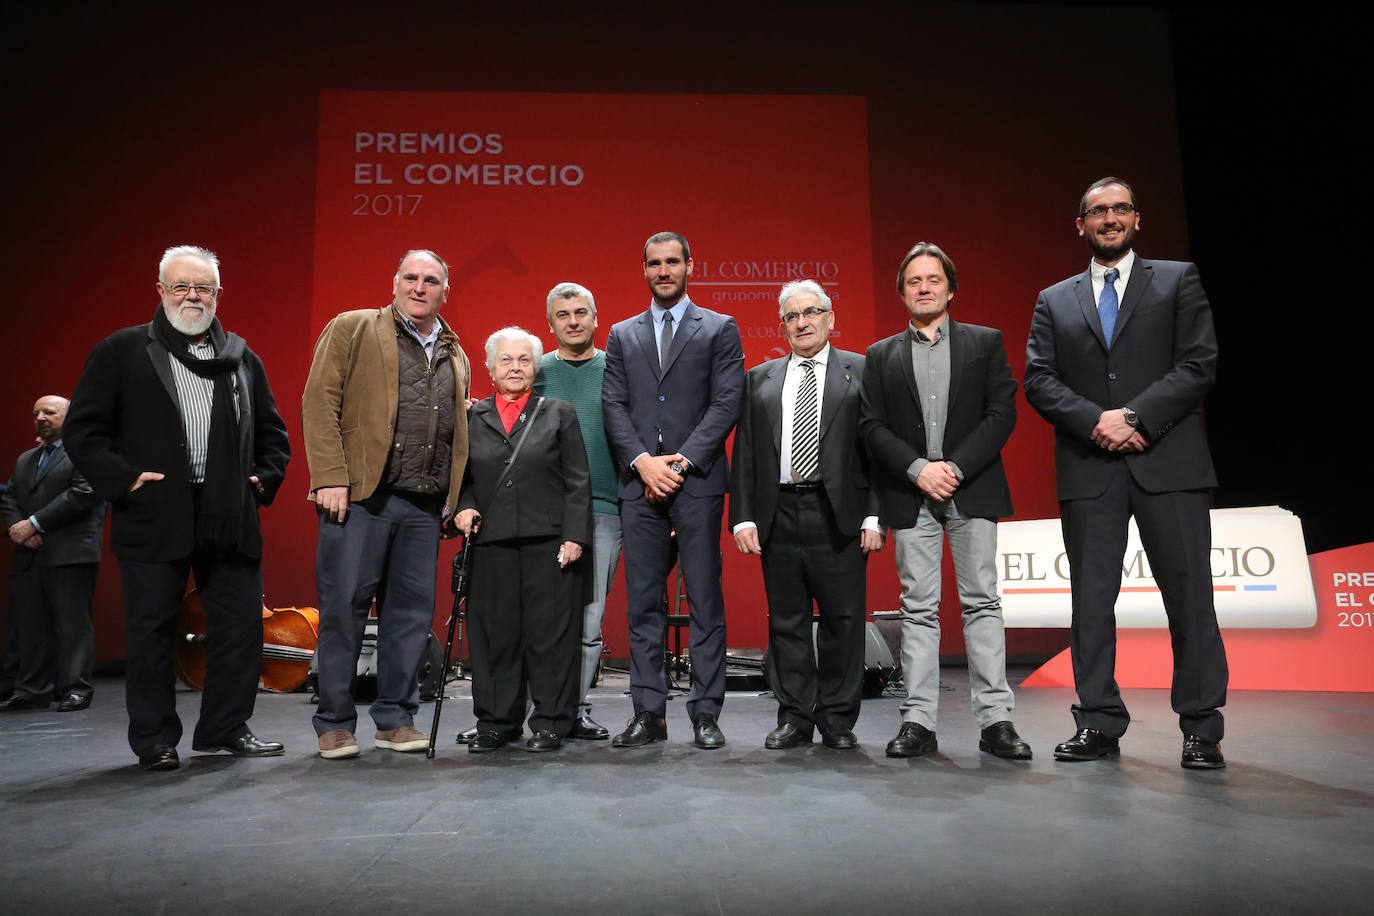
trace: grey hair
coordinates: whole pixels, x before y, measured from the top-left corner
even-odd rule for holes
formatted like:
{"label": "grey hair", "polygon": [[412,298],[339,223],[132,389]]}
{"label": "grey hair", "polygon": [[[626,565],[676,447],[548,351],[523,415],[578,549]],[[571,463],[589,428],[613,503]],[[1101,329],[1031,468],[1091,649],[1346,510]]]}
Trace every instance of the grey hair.
{"label": "grey hair", "polygon": [[436,261],[441,267],[443,271],[445,286],[448,286],[449,276],[448,265],[438,254],[431,250],[427,249],[411,249],[406,251],[398,262],[398,266],[395,276],[399,277],[403,266],[406,259],[412,255],[417,254],[421,254],[429,257]]}
{"label": "grey hair", "polygon": [[827,310],[832,309],[832,301],[818,283],[810,279],[790,282],[784,285],[779,294],[779,316],[780,320],[785,316],[787,302],[797,293],[809,293],[815,296]]}
{"label": "grey hair", "polygon": [[592,316],[596,316],[596,308],[593,294],[585,287],[574,282],[561,282],[551,289],[547,297],[547,320],[552,326],[554,305],[557,301],[580,297],[586,300]]}
{"label": "grey hair", "polygon": [[524,329],[517,326],[508,326],[492,333],[485,342],[486,365],[489,370],[494,370],[497,351],[501,343],[505,341],[517,341],[529,345],[537,373],[543,353],[543,347],[540,338]]}
{"label": "grey hair", "polygon": [[160,283],[164,282],[166,271],[171,262],[182,257],[195,257],[205,262],[210,266],[215,282],[216,287],[220,287],[219,259],[215,253],[201,246],[189,245],[179,245],[167,248],[160,259],[158,271],[158,279]]}

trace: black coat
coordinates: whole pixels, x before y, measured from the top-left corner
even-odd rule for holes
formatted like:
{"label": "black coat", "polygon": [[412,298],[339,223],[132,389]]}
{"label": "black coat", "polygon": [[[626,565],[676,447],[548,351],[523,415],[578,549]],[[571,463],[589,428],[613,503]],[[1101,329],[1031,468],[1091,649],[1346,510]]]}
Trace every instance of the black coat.
{"label": "black coat", "polygon": [[[998,518],[1012,514],[1012,502],[1000,453],[1016,423],[1015,393],[1017,386],[1007,360],[1000,330],[959,322],[947,317],[946,333],[950,348],[950,388],[943,448],[944,459],[955,463],[965,476],[953,497],[960,511],[969,517]],[[906,330],[870,346],[866,355],[862,393],[861,436],[874,461],[873,483],[878,489],[882,524],[899,528],[915,526],[921,499],[920,491],[906,478],[906,470],[915,459],[927,456],[926,433]]]}
{"label": "black coat", "polygon": [[[166,562],[190,556],[194,547],[195,526],[186,441],[167,349],[155,337],[151,323],[120,329],[96,346],[88,358],[75,391],[63,429],[64,445],[97,494],[112,504],[111,545],[118,558],[147,562]],[[246,484],[242,516],[240,552],[255,559],[262,556],[262,539],[257,516],[257,506],[270,504],[284,477],[290,454],[288,434],[277,409],[261,360],[246,348],[236,378],[239,394],[240,436],[247,436],[253,466],[242,469],[244,476],[258,475],[264,492],[260,495]],[[137,492],[129,493],[129,486],[145,471],[162,472],[165,479],[146,483]]]}

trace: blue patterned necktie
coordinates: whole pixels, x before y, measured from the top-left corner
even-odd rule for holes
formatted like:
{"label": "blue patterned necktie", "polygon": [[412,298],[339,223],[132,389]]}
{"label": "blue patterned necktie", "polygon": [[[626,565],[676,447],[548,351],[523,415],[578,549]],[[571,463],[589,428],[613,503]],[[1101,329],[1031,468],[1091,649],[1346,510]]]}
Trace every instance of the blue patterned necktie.
{"label": "blue patterned necktie", "polygon": [[40,479],[53,452],[56,446],[49,444],[45,444],[40,448],[40,452],[34,475],[34,482]]}
{"label": "blue patterned necktie", "polygon": [[1114,268],[1107,271],[1104,277],[1104,284],[1099,303],[1099,313],[1105,341],[1108,347],[1111,345],[1119,306],[1115,284],[1120,272]]}

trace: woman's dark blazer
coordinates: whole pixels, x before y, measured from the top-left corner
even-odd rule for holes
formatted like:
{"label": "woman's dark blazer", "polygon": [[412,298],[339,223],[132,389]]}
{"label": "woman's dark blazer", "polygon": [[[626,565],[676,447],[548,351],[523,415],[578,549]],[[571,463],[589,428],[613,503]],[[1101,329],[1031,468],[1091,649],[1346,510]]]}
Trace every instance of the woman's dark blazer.
{"label": "woman's dark blazer", "polygon": [[[469,457],[458,509],[477,509],[482,515],[480,542],[485,543],[516,538],[555,537],[590,546],[592,535],[590,472],[575,410],[569,403],[553,397],[543,397],[543,406],[531,422],[539,396],[532,395],[510,435],[506,433],[493,397],[475,403],[469,411]],[[527,437],[512,469],[498,490],[496,484],[521,436]]]}

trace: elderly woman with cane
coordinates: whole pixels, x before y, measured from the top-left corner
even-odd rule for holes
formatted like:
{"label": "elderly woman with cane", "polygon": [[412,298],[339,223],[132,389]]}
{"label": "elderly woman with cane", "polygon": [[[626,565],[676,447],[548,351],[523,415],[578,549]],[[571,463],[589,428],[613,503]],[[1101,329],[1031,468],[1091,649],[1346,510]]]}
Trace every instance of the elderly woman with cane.
{"label": "elderly woman with cane", "polygon": [[581,612],[586,578],[580,558],[592,534],[590,475],[576,412],[566,401],[530,394],[543,350],[539,338],[518,327],[507,327],[493,333],[486,342],[486,362],[496,389],[493,396],[473,404],[469,412],[469,457],[456,521],[465,536],[481,527],[474,543],[468,617],[474,708],[479,723],[468,749],[475,754],[497,750],[520,734],[525,718],[525,686],[532,706],[528,752],[556,751],[573,726],[578,696]]}

